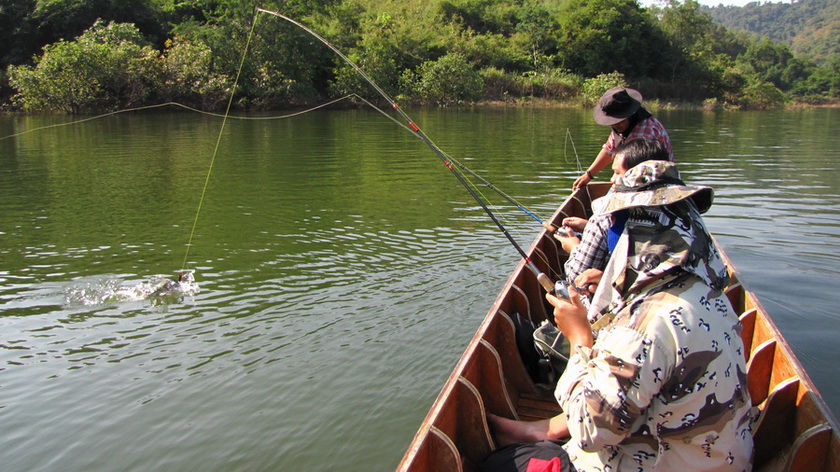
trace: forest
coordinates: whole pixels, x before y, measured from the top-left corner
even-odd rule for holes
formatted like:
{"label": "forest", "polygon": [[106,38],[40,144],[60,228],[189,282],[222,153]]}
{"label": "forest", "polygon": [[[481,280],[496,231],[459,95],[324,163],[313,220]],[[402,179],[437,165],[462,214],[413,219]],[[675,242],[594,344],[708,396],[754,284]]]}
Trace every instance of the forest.
{"label": "forest", "polygon": [[732,30],[744,31],[766,37],[773,41],[787,44],[795,55],[806,55],[819,63],[823,63],[840,53],[840,2],[833,0],[801,0],[796,2],[786,3],[766,3],[752,2],[743,7],[721,6],[700,10],[710,14],[714,21]]}
{"label": "forest", "polygon": [[[712,108],[757,109],[785,106],[834,105],[840,102],[840,54],[829,49],[816,54],[794,49],[791,44],[733,27],[729,29],[713,20],[710,10],[693,0],[671,0],[646,9],[633,0],[7,0],[0,5],[0,111],[98,113],[171,102],[208,111],[222,111],[228,103],[238,111],[274,110],[317,104],[354,93],[373,101],[379,97],[345,61],[302,29],[279,18],[257,11],[257,7],[282,13],[316,31],[364,71],[381,88],[400,102],[444,106],[491,102],[516,104],[543,103],[591,105],[606,88],[621,84],[639,89],[653,104]],[[831,0],[801,0],[818,3]]]}

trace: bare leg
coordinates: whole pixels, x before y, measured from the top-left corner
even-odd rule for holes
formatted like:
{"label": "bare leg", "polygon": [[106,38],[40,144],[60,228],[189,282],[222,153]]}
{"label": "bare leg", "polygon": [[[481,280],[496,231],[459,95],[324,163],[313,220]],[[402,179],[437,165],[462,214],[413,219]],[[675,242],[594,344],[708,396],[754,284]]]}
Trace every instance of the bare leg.
{"label": "bare leg", "polygon": [[489,414],[488,421],[493,433],[498,446],[503,447],[512,444],[527,442],[534,442],[546,439],[561,439],[569,436],[565,416],[561,414],[549,419],[530,422],[513,420]]}

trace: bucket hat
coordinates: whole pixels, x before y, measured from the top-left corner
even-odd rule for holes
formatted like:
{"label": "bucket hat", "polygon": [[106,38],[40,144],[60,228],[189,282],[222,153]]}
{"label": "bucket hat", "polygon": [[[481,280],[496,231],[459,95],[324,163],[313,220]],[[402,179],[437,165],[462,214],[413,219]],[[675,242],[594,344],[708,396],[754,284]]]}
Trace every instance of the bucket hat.
{"label": "bucket hat", "polygon": [[594,110],[594,120],[599,124],[607,126],[613,125],[631,116],[641,107],[642,95],[637,90],[624,87],[614,87],[605,92],[599,100]]}
{"label": "bucket hat", "polygon": [[691,198],[701,214],[706,212],[711,207],[714,195],[713,189],[707,186],[687,185],[680,180],[679,173],[675,163],[667,161],[646,161],[628,170],[616,185],[610,198],[601,213],[610,213],[627,208],[638,207],[664,206]]}

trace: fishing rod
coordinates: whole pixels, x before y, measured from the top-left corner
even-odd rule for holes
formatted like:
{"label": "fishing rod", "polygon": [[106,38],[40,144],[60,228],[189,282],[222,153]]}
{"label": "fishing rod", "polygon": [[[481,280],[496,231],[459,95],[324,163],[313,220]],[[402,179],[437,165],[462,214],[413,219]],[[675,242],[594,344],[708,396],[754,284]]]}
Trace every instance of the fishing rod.
{"label": "fishing rod", "polygon": [[256,11],[270,14],[285,20],[299,27],[320,41],[354,69],[364,80],[376,90],[407,123],[410,128],[438,157],[441,161],[452,173],[482,208],[517,251],[524,260],[526,265],[534,274],[539,282],[549,294],[554,290],[555,284],[536,265],[528,256],[503,225],[477,194],[463,176],[456,170],[452,160],[436,145],[426,135],[386,92],[381,88],[360,68],[351,60],[329,42],[314,31],[293,19],[277,12],[258,7]]}

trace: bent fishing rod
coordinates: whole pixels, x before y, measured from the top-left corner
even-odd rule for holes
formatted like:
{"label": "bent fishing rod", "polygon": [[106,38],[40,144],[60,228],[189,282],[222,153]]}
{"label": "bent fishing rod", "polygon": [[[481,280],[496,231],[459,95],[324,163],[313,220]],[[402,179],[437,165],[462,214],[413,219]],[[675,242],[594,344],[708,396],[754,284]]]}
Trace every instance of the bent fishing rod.
{"label": "bent fishing rod", "polygon": [[456,170],[452,160],[436,145],[428,137],[382,88],[377,85],[362,69],[324,38],[306,26],[291,18],[276,12],[259,7],[256,11],[270,14],[294,24],[320,41],[354,69],[366,82],[376,90],[406,122],[410,128],[437,156],[441,161],[452,173],[476,201],[522,257],[526,265],[534,274],[539,282],[548,293],[552,293],[555,287],[554,283],[536,265],[524,251],[494,214],[461,174]]}

